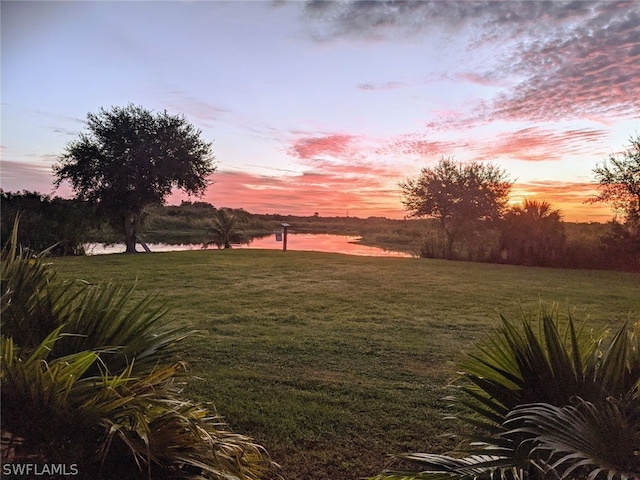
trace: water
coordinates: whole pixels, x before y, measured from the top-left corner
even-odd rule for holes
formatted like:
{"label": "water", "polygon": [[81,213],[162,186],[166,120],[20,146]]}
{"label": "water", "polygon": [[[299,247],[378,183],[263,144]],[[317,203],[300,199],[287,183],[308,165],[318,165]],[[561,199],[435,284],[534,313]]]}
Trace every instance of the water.
{"label": "water", "polygon": [[[406,253],[387,250],[381,248],[362,245],[356,243],[360,237],[354,236],[327,234],[299,234],[289,233],[287,244],[287,250],[294,251],[313,251],[364,256],[411,257],[412,255]],[[247,244],[232,245],[234,249],[242,248],[282,250],[283,242],[275,240],[275,234],[266,237],[256,238]],[[124,244],[118,244],[108,245],[92,243],[85,246],[87,255],[96,255],[116,253],[124,253],[126,249]],[[152,252],[159,252],[193,250],[202,250],[202,244],[174,244],[150,243],[148,245]],[[218,249],[212,245],[206,249]],[[142,250],[142,246],[137,246],[138,250]]]}

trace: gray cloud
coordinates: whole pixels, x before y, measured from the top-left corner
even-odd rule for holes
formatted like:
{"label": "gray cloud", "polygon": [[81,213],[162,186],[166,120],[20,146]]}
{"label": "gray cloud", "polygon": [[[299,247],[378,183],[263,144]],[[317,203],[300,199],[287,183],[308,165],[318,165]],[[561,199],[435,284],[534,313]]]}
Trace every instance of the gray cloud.
{"label": "gray cloud", "polygon": [[481,38],[488,39],[498,36],[520,34],[524,32],[539,33],[541,29],[551,28],[559,23],[568,23],[587,18],[593,14],[594,9],[605,10],[613,10],[615,5],[601,6],[599,2],[583,1],[575,2],[543,1],[443,1],[439,0],[425,1],[346,1],[342,2],[316,0],[305,3],[303,18],[308,22],[311,37],[319,41],[327,41],[345,37],[356,37],[368,39],[380,39],[399,34],[414,35],[418,33],[445,28],[452,29],[468,26],[481,28],[485,31]]}
{"label": "gray cloud", "polygon": [[6,191],[18,192],[27,189],[31,191],[36,191],[50,193],[54,193],[52,169],[49,162],[29,163],[3,159],[0,163],[0,176],[2,188]]}
{"label": "gray cloud", "polygon": [[[428,126],[457,128],[477,122],[497,120],[557,120],[581,118],[634,117],[640,113],[640,3],[620,1],[595,2],[589,1],[359,1],[336,2],[312,1],[305,4],[304,15],[311,37],[317,41],[334,41],[347,39],[395,41],[404,37],[414,37],[430,32],[465,33],[468,52],[491,43],[496,49],[495,63],[485,71],[458,72],[457,77],[506,86],[504,91],[494,99],[471,106],[463,119],[457,117],[452,124],[445,118]],[[357,88],[371,90],[398,83],[388,82],[376,84],[364,83]],[[518,80],[510,85],[509,78]]]}

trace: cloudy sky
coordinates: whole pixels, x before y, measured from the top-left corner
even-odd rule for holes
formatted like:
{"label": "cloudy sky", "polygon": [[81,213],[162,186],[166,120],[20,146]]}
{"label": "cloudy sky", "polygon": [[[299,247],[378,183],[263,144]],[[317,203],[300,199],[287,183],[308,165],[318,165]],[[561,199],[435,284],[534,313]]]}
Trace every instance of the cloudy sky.
{"label": "cloudy sky", "polygon": [[492,161],[508,171],[514,183],[513,202],[527,197],[550,201],[570,221],[606,221],[612,216],[607,206],[584,205],[583,201],[595,192],[592,171],[597,162],[624,148],[630,138],[640,133],[640,2],[546,2],[526,1],[480,2],[471,1],[339,2],[264,1],[16,2],[1,0],[2,97],[1,186],[6,191],[28,190],[64,196],[71,194],[68,186],[53,192],[51,166],[67,144],[83,130],[87,112],[132,103],[157,111],[183,114],[212,142],[218,168],[204,199],[214,204],[264,213],[403,217],[399,182],[418,175],[422,167],[434,165],[444,155],[460,161]]}

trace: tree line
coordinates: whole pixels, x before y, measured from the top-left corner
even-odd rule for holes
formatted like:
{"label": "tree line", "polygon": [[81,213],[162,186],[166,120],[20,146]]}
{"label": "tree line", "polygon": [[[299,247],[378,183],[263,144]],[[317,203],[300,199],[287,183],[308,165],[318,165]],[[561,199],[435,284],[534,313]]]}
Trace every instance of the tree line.
{"label": "tree line", "polygon": [[[171,190],[177,189],[197,197],[210,185],[209,176],[216,171],[211,143],[201,139],[201,133],[182,116],[158,113],[131,104],[125,107],[112,107],[87,116],[87,130],[67,145],[53,168],[56,186],[69,181],[75,194],[74,200],[55,199],[35,192],[12,193],[2,192],[2,238],[6,240],[16,214],[21,214],[20,242],[37,251],[50,247],[53,254],[66,255],[83,254],[83,244],[98,234],[108,241],[124,241],[127,253],[135,253],[145,219],[153,209],[163,205]],[[436,166],[423,168],[418,176],[399,183],[408,218],[425,220],[417,247],[419,255],[425,257],[547,266],[640,269],[640,138],[639,134],[622,153],[610,155],[593,169],[599,193],[589,201],[610,203],[616,215],[606,231],[597,238],[579,242],[567,239],[567,230],[560,211],[545,201],[525,200],[521,205],[509,206],[509,196],[512,185],[507,172],[498,166],[485,162],[458,163],[451,157],[442,157]],[[209,235],[201,241],[227,248],[239,240],[246,225],[271,224],[262,216],[249,214],[243,210],[217,209],[203,202],[193,202],[200,214],[209,217],[202,227]],[[318,224],[317,213],[309,224]],[[114,232],[109,235],[105,226]]]}
{"label": "tree line", "polygon": [[409,217],[434,219],[435,221],[423,237],[420,253],[422,257],[498,262],[526,265],[574,267],[640,269],[640,136],[638,136],[623,153],[612,155],[593,169],[599,193],[588,202],[609,202],[616,213],[606,232],[590,245],[568,244],[561,212],[546,201],[526,199],[521,205],[509,206],[509,196],[512,184],[506,171],[490,163],[471,162],[458,164],[452,157],[442,157],[435,167],[423,168],[418,176],[399,183],[404,196],[403,203]]}

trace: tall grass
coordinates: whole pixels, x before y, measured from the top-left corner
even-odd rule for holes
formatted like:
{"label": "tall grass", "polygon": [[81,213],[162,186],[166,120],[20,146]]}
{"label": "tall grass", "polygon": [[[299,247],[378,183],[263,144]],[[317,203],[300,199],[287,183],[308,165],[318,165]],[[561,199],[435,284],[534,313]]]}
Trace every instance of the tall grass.
{"label": "tall grass", "polygon": [[239,250],[221,251],[199,251],[55,259],[54,263],[60,277],[137,284],[136,295],[156,294],[167,303],[173,324],[204,330],[203,336],[188,339],[178,356],[187,362],[194,377],[186,394],[198,401],[211,401],[234,430],[247,433],[268,449],[274,461],[282,465],[280,474],[289,479],[354,479],[377,474],[391,462],[387,454],[423,451],[444,453],[454,447],[454,441],[441,435],[451,430],[451,424],[442,418],[449,408],[443,399],[449,392],[446,384],[456,377],[457,363],[483,334],[499,324],[499,313],[515,319],[522,310],[537,310],[540,303],[560,302],[561,313],[575,306],[573,315],[578,321],[588,316],[587,328],[599,329],[607,325],[614,329],[640,310],[640,274],[580,270],[564,270],[420,259],[357,257],[312,252]]}

